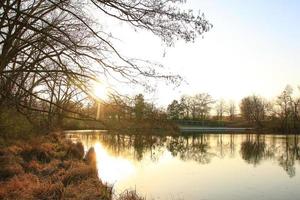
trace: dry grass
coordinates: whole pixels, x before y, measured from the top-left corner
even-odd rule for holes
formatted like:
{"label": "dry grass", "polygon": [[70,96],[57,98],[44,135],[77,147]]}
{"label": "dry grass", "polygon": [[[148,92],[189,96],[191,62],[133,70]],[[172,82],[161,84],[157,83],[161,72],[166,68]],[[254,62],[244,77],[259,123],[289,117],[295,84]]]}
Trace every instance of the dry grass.
{"label": "dry grass", "polygon": [[83,146],[79,143],[75,144],[68,141],[62,137],[55,134],[54,135],[36,139],[32,141],[19,143],[0,150],[0,199],[96,199],[111,200],[111,188],[100,182],[97,176],[97,170],[95,165],[89,164],[83,160],[84,152]]}
{"label": "dry grass", "polygon": [[146,198],[144,198],[138,195],[136,191],[134,190],[126,190],[117,197],[117,200],[146,200]]}
{"label": "dry grass", "polygon": [[[102,183],[97,176],[96,161],[96,155],[94,149],[90,149],[84,158],[84,149],[81,143],[74,144],[58,134],[54,134],[41,138],[35,138],[34,140],[26,142],[17,142],[13,145],[0,150],[0,199],[40,199],[44,200],[51,199],[63,199],[112,200],[112,187]],[[134,192],[127,191],[118,197],[117,200],[144,200]]]}
{"label": "dry grass", "polygon": [[21,157],[10,152],[10,149],[0,150],[0,181],[3,181],[8,179],[11,178],[16,175],[23,174],[24,172],[22,165],[23,164],[23,160]]}

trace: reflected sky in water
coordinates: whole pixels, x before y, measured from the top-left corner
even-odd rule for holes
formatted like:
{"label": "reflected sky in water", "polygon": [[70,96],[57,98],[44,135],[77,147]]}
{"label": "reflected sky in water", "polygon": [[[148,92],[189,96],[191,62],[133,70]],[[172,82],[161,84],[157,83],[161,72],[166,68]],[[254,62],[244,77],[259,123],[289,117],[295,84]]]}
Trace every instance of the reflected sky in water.
{"label": "reflected sky in water", "polygon": [[215,200],[219,199],[226,200],[254,199],[258,200],[263,199],[300,199],[300,178],[299,174],[300,162],[300,136],[290,136],[245,134],[207,134],[171,137],[114,135],[107,133],[69,133],[69,137],[76,141],[81,141],[87,151],[90,147],[94,147],[97,155],[97,164],[99,175],[103,181],[113,185],[117,193],[129,188],[135,189],[149,199],[170,199]]}

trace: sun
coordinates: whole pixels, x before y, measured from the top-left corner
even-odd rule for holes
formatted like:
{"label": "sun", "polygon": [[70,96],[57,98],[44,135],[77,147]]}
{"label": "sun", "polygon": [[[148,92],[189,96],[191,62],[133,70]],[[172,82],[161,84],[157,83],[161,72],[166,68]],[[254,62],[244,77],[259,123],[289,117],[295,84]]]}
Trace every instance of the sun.
{"label": "sun", "polygon": [[107,89],[104,84],[96,83],[95,85],[94,83],[93,89],[93,93],[97,98],[104,99],[107,95]]}

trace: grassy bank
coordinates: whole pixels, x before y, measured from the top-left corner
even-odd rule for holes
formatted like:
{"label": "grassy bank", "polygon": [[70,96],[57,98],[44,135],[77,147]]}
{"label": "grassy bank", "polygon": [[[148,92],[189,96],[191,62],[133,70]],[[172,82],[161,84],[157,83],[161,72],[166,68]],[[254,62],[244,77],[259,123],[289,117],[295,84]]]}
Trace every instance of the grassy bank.
{"label": "grassy bank", "polygon": [[8,142],[0,148],[0,199],[90,199],[110,200],[114,198],[119,200],[142,199],[134,192],[125,192],[122,194],[114,197],[112,187],[100,181],[97,174],[95,153],[93,149],[90,149],[84,158],[84,149],[81,143],[75,144],[56,133],[47,136],[31,138],[29,141],[16,140]]}

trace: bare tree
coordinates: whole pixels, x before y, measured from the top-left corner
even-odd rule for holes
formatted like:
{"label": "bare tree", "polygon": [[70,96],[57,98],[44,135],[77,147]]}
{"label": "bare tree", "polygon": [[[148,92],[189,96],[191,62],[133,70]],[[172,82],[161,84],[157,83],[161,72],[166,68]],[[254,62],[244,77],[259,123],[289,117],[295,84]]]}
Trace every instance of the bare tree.
{"label": "bare tree", "polygon": [[230,101],[228,107],[227,108],[227,112],[231,121],[233,121],[235,117],[237,110],[236,111],[236,106],[234,101]]}
{"label": "bare tree", "polygon": [[190,118],[191,110],[192,98],[186,95],[183,95],[180,100],[180,106],[182,110],[183,119],[184,118]]}
{"label": "bare tree", "polygon": [[224,100],[225,99],[222,99],[218,101],[215,108],[216,110],[217,115],[218,119],[218,120],[222,121],[223,120],[223,116],[226,111],[226,104]]}
{"label": "bare tree", "polygon": [[193,102],[192,106],[193,108],[192,110],[193,118],[197,117],[198,118],[202,120],[202,121],[207,118],[210,112],[212,107],[211,107],[214,102],[215,102],[212,98],[208,93],[199,93],[201,94],[196,94],[193,98]]}
{"label": "bare tree", "polygon": [[[8,0],[0,2],[0,106],[9,102],[19,109],[25,108],[37,111],[41,108],[33,108],[33,101],[42,101],[49,105],[48,109],[52,110],[67,109],[58,101],[53,101],[53,92],[59,87],[61,92],[66,90],[59,86],[63,82],[70,84],[74,91],[84,92],[80,94],[77,92],[77,98],[85,98],[85,95],[90,95],[90,80],[95,80],[97,76],[101,79],[108,78],[114,78],[124,82],[147,85],[152,78],[161,78],[176,83],[181,80],[180,76],[160,73],[157,69],[157,65],[147,62],[141,62],[122,56],[114,46],[110,34],[101,28],[89,11],[91,9],[103,16],[111,17],[131,25],[132,27],[147,30],[158,36],[168,45],[173,45],[175,40],[182,39],[187,42],[193,41],[198,36],[209,30],[211,26],[202,14],[194,15],[192,11],[181,10],[178,5],[184,1],[178,0],[151,0],[147,1],[119,0],[110,1],[96,0],[79,1],[75,0]],[[41,112],[48,112],[48,110],[41,110]]]}
{"label": "bare tree", "polygon": [[283,92],[277,97],[276,103],[276,107],[275,112],[281,123],[281,129],[284,130],[288,131],[292,129],[296,130],[298,128],[299,118],[299,113],[300,99],[298,98],[293,97],[293,89],[291,86],[287,85]]}
{"label": "bare tree", "polygon": [[262,121],[265,119],[266,107],[265,101],[260,97],[255,95],[251,95],[253,96],[249,96],[242,99],[240,106],[241,113],[244,118],[249,121],[253,123],[258,127],[260,128],[263,126]]}

